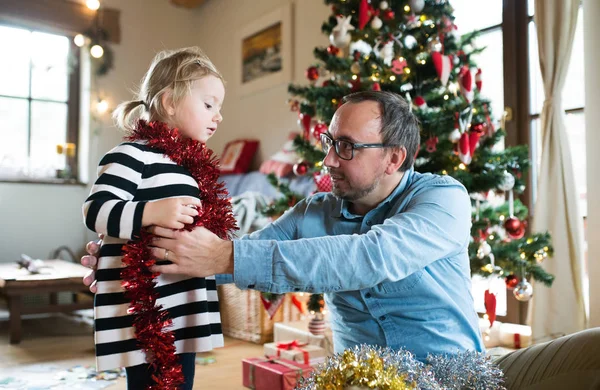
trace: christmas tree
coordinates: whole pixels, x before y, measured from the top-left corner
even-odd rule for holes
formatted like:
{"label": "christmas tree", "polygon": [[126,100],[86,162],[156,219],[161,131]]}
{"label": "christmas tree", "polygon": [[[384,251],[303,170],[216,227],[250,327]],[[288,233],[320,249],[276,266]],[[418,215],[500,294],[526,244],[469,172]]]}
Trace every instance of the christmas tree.
{"label": "christmas tree", "polygon": [[[526,235],[528,208],[513,196],[525,190],[525,174],[530,164],[527,145],[503,148],[504,131],[495,125],[481,77],[482,71],[473,60],[483,49],[475,46],[476,32],[460,36],[456,35],[451,1],[442,0],[324,0],[332,9],[332,14],[322,26],[322,31],[329,36],[331,45],[313,50],[317,62],[305,71],[310,85],[290,85],[290,109],[298,113],[298,122],[303,134],[294,140],[295,149],[302,159],[293,167],[296,175],[313,174],[318,191],[329,190],[331,185],[322,161],[324,156],[320,146],[320,134],[326,131],[333,115],[345,95],[363,90],[390,91],[405,97],[421,124],[421,144],[415,164],[415,171],[452,176],[463,184],[471,195],[473,207],[472,229],[469,250],[472,274],[503,278],[518,300],[527,301],[534,291],[528,280],[533,279],[550,287],[554,278],[539,265],[553,253],[549,233]],[[267,215],[278,215],[302,198],[272,176],[271,180],[284,195],[270,206]],[[486,291],[486,306],[490,316],[495,315],[495,296]]]}

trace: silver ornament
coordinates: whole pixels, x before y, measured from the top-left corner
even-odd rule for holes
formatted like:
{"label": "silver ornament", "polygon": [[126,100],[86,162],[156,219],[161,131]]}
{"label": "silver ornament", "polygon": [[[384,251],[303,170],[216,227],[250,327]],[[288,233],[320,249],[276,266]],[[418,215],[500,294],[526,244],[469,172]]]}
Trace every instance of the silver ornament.
{"label": "silver ornament", "polygon": [[524,302],[528,301],[532,298],[533,294],[533,287],[524,277],[515,287],[513,291],[514,297],[519,301]]}
{"label": "silver ornament", "polygon": [[423,0],[410,0],[409,3],[410,8],[416,13],[420,13],[423,9],[425,5],[425,1]]}
{"label": "silver ornament", "polygon": [[375,16],[372,20],[370,24],[371,28],[375,29],[373,30],[378,30],[382,27],[383,23],[381,19],[377,16]]}
{"label": "silver ornament", "polygon": [[379,5],[380,9],[383,10],[387,9],[389,6],[388,2],[386,1],[381,1]]}
{"label": "silver ornament", "polygon": [[499,185],[498,186],[499,189],[503,191],[509,191],[513,188],[515,183],[515,179],[513,175],[510,173],[506,171],[503,172],[503,177]]}

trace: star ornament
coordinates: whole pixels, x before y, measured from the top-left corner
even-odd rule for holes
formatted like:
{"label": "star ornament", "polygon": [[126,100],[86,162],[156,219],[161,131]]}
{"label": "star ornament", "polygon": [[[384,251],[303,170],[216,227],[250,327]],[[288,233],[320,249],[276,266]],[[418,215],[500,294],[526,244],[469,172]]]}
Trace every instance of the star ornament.
{"label": "star ornament", "polygon": [[348,31],[355,30],[355,27],[351,24],[351,20],[352,16],[345,16],[341,15],[343,16],[336,16],[337,21],[337,25],[333,28],[333,31],[338,31],[342,34],[344,34]]}

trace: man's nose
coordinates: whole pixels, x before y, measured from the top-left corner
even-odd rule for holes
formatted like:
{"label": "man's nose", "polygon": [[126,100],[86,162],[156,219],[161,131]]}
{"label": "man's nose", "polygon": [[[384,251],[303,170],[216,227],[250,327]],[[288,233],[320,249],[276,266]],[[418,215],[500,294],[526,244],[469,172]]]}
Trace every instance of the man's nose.
{"label": "man's nose", "polygon": [[323,161],[323,164],[327,167],[338,167],[339,165],[339,159],[335,151],[335,150],[334,146],[330,147]]}

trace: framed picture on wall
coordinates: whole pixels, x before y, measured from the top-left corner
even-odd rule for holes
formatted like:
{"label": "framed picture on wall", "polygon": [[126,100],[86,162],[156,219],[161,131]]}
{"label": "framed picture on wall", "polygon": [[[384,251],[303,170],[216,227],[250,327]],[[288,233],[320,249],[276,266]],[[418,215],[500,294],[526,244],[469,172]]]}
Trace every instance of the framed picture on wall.
{"label": "framed picture on wall", "polygon": [[293,76],[292,39],[293,29],[292,4],[287,4],[257,19],[240,29],[238,40],[239,44],[238,55],[238,75],[241,95],[247,95],[279,85],[289,83]]}

